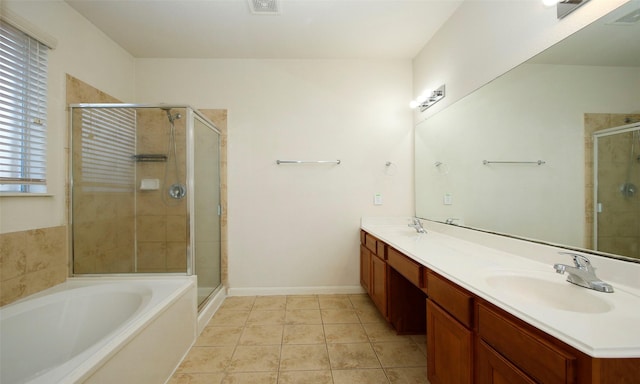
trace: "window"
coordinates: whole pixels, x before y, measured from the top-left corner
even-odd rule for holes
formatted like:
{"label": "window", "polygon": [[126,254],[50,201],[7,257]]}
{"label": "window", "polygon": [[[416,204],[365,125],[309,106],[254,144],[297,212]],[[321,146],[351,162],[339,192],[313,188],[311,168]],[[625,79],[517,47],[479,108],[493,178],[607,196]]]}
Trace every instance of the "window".
{"label": "window", "polygon": [[9,192],[42,193],[46,192],[46,139],[47,55],[48,49],[45,45],[3,21],[0,21],[0,192]]}

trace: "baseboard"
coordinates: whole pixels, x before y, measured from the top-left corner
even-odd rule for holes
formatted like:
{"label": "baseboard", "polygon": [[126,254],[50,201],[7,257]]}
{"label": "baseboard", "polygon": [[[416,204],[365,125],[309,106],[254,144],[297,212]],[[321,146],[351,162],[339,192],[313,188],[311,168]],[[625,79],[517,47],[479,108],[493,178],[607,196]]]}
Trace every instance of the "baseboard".
{"label": "baseboard", "polygon": [[230,296],[261,296],[284,295],[334,294],[358,294],[365,293],[364,289],[360,286],[321,286],[317,287],[256,287],[228,288],[227,295]]}

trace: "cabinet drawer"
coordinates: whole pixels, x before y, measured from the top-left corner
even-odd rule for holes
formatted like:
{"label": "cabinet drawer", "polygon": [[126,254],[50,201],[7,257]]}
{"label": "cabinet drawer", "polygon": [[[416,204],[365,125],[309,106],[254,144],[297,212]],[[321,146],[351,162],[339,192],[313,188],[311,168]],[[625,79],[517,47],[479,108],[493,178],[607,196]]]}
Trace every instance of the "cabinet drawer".
{"label": "cabinet drawer", "polygon": [[406,278],[417,287],[423,287],[422,273],[421,272],[422,266],[416,262],[392,248],[388,247],[387,253],[388,261],[387,261],[389,265]]}
{"label": "cabinet drawer", "polygon": [[366,233],[364,230],[360,230],[360,242],[363,246],[364,245],[366,240],[365,241]]}
{"label": "cabinet drawer", "polygon": [[576,358],[543,339],[543,335],[533,333],[486,306],[478,304],[478,328],[479,336],[494,349],[537,382],[553,384],[558,383],[575,383],[576,365]]}
{"label": "cabinet drawer", "polygon": [[365,239],[365,245],[367,249],[368,249],[375,254],[377,251],[377,244],[378,240],[373,236],[367,233],[366,232]]}
{"label": "cabinet drawer", "polygon": [[430,299],[434,301],[460,322],[468,328],[471,328],[473,324],[473,296],[466,291],[456,286],[452,283],[440,276],[430,271],[426,272],[427,280],[427,288]]}

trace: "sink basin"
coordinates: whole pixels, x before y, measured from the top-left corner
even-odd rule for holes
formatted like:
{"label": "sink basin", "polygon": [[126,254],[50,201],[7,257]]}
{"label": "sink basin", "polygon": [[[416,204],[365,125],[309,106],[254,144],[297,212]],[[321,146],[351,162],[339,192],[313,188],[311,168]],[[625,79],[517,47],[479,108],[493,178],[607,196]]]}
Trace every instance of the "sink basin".
{"label": "sink basin", "polygon": [[603,294],[567,282],[565,277],[551,272],[547,274],[540,272],[524,273],[526,272],[510,273],[497,272],[489,275],[484,279],[490,288],[500,291],[500,295],[508,296],[526,304],[572,312],[591,313],[602,313],[610,311],[613,307],[610,303],[598,296]]}

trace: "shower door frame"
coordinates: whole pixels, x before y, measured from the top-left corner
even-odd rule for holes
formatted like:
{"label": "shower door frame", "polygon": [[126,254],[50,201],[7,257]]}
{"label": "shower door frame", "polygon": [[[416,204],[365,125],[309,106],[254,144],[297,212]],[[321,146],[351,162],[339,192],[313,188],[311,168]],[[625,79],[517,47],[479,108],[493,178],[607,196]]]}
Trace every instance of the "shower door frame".
{"label": "shower door frame", "polygon": [[[192,212],[194,208],[193,195],[193,182],[194,148],[193,140],[194,120],[198,118],[218,135],[218,157],[220,157],[220,138],[223,134],[212,121],[199,111],[187,104],[146,104],[124,103],[77,103],[68,105],[68,143],[69,147],[68,158],[68,181],[69,185],[68,196],[68,225],[70,229],[68,233],[68,249],[70,260],[69,277],[87,277],[91,276],[100,277],[128,277],[136,275],[155,276],[161,276],[182,275],[191,276],[195,274],[195,254],[193,250],[194,233]],[[74,273],[73,267],[74,261],[73,244],[73,163],[72,159],[73,153],[73,114],[75,109],[83,109],[86,108],[119,108],[142,109],[185,109],[187,114],[186,133],[187,149],[186,153],[187,169],[187,236],[188,242],[187,246],[186,259],[187,264],[185,273],[166,272],[150,273],[131,272],[127,273]],[[217,188],[221,188],[221,180],[219,179]],[[215,289],[214,293],[218,291],[222,283]]]}
{"label": "shower door frame", "polygon": [[[594,216],[593,225],[593,242],[592,246],[595,251],[598,251],[598,218],[599,210],[598,191],[599,187],[598,174],[599,170],[598,163],[598,140],[601,138],[629,132],[640,131],[640,122],[635,123],[627,124],[622,126],[614,127],[597,131],[592,134],[593,146],[593,218]],[[626,259],[637,260],[629,257],[623,256]]]}

